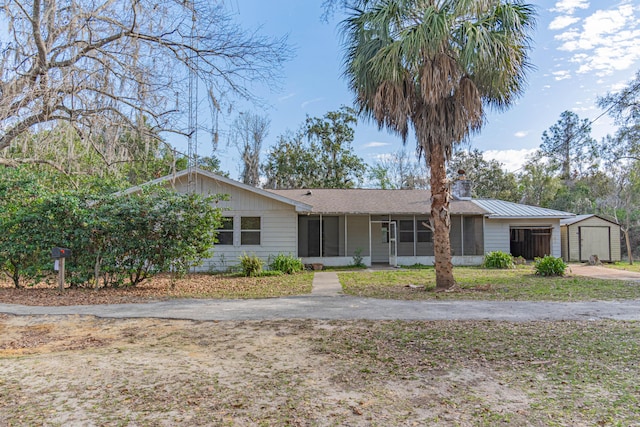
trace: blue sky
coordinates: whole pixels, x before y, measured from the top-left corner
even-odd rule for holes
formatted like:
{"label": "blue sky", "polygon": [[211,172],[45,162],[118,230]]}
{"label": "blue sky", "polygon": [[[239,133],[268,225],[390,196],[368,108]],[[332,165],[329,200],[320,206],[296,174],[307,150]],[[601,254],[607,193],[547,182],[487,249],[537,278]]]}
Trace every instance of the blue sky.
{"label": "blue sky", "polygon": [[[485,151],[485,157],[499,159],[509,170],[517,169],[529,154],[539,146],[542,132],[554,124],[564,110],[572,110],[582,118],[593,120],[603,112],[595,105],[597,97],[624,87],[640,67],[640,0],[559,0],[535,1],[538,13],[537,29],[534,34],[531,61],[536,69],[529,74],[526,92],[508,111],[499,113],[489,112],[485,126],[480,133],[471,139],[471,147]],[[298,128],[307,115],[319,117],[344,105],[351,105],[353,97],[342,74],[343,52],[339,28],[340,15],[327,22],[321,21],[322,0],[231,0],[224,3],[243,26],[274,36],[287,35],[295,50],[295,57],[283,68],[283,79],[277,91],[258,86],[251,89],[268,103],[264,108],[242,107],[267,116],[271,119],[270,131],[264,147],[263,157],[279,135]],[[403,144],[398,137],[385,131],[379,131],[374,124],[362,120],[356,130],[354,150],[371,165],[386,154],[397,151]],[[220,117],[221,139],[216,153],[222,160],[224,169],[235,179],[239,173],[237,150],[226,145],[224,132],[234,117],[235,111]],[[611,120],[603,116],[594,123],[592,135],[598,139],[613,131]],[[202,143],[198,150],[200,155],[210,155],[211,148]],[[415,142],[411,140],[406,144],[409,151],[413,150]]]}

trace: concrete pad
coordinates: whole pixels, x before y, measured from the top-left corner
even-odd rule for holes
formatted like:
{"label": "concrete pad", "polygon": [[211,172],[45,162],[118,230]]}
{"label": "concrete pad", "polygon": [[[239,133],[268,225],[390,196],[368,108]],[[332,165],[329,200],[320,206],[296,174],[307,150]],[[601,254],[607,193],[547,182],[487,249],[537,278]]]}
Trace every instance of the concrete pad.
{"label": "concrete pad", "polygon": [[312,290],[311,295],[316,296],[337,296],[342,294],[342,288],[338,278],[337,273],[333,272],[316,272],[313,279],[312,286]]}
{"label": "concrete pad", "polygon": [[603,266],[595,266],[583,264],[570,264],[568,269],[571,274],[577,275],[585,277],[590,277],[600,279],[606,279],[630,281],[640,281],[640,273],[618,269],[610,268]]}

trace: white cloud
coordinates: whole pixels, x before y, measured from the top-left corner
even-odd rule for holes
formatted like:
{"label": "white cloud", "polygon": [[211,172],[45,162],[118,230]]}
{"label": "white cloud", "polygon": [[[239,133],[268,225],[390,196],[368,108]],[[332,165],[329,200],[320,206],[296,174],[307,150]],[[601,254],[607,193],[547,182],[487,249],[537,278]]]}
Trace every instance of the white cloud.
{"label": "white cloud", "polygon": [[571,108],[572,111],[578,113],[583,113],[592,111],[596,110],[596,108],[595,106],[592,106],[588,107],[575,107]]}
{"label": "white cloud", "polygon": [[374,159],[378,162],[392,161],[394,158],[394,157],[393,153],[384,153],[380,154],[377,154],[373,156],[373,160]]}
{"label": "white cloud", "polygon": [[554,75],[555,80],[559,80],[558,81],[567,79],[571,78],[571,75],[569,71],[567,70],[559,70],[551,73]]}
{"label": "white cloud", "polygon": [[373,148],[382,147],[390,145],[390,143],[380,142],[370,142],[368,143],[363,145],[364,148]]}
{"label": "white cloud", "polygon": [[609,89],[612,92],[618,92],[628,87],[630,82],[626,80],[624,80],[612,84]]}
{"label": "white cloud", "polygon": [[569,14],[573,14],[576,9],[587,9],[590,5],[589,0],[561,0],[556,3],[554,8],[550,9],[553,12],[557,12]]}
{"label": "white cloud", "polygon": [[579,18],[567,15],[558,16],[552,20],[548,26],[549,30],[559,30],[567,27],[579,21]]}
{"label": "white cloud", "polygon": [[495,160],[503,164],[503,168],[507,170],[513,172],[521,169],[528,159],[530,155],[537,151],[536,147],[531,149],[522,149],[516,150],[512,149],[506,150],[489,150],[483,152],[483,158],[491,160]]}
{"label": "white cloud", "polygon": [[305,101],[301,104],[301,108],[305,108],[309,105],[314,103],[322,101],[325,98],[317,98],[313,99]]}
{"label": "white cloud", "polygon": [[639,19],[633,5],[629,1],[624,1],[615,8],[607,10],[598,10],[583,19],[581,28],[572,28],[555,36],[555,39],[561,43],[557,49],[573,53],[570,61],[578,65],[577,72],[581,74],[593,72],[598,76],[609,75],[615,71],[629,69],[640,59],[640,28],[638,24]]}
{"label": "white cloud", "polygon": [[295,96],[297,94],[293,93],[290,93],[288,94],[278,98],[278,101],[282,102]]}
{"label": "white cloud", "polygon": [[523,138],[527,136],[529,132],[527,131],[518,131],[513,135],[518,138]]}

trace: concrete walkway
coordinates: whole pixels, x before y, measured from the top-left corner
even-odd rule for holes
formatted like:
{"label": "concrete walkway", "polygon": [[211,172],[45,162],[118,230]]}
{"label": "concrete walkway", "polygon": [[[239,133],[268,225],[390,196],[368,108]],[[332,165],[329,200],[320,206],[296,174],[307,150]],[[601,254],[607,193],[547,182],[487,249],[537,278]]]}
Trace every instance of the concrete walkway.
{"label": "concrete walkway", "polygon": [[334,297],[342,294],[342,288],[336,272],[315,272],[312,285],[312,289],[311,296],[323,296]]}

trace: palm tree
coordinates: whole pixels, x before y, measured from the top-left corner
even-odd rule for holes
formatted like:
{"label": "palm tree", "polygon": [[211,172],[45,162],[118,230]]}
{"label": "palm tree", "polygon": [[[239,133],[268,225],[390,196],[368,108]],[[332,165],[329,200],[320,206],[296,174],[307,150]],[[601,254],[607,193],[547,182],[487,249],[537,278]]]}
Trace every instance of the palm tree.
{"label": "palm tree", "polygon": [[449,187],[446,176],[446,164],[451,154],[453,144],[463,141],[472,133],[479,131],[483,123],[485,107],[506,108],[523,91],[526,70],[530,67],[527,56],[530,39],[528,35],[535,23],[534,7],[517,0],[356,0],[352,13],[342,24],[346,42],[345,73],[362,114],[373,119],[381,128],[385,127],[399,134],[405,143],[411,127],[415,133],[419,153],[423,154],[430,169],[431,203],[431,226],[434,233],[434,248],[437,291],[455,287],[450,248]]}

